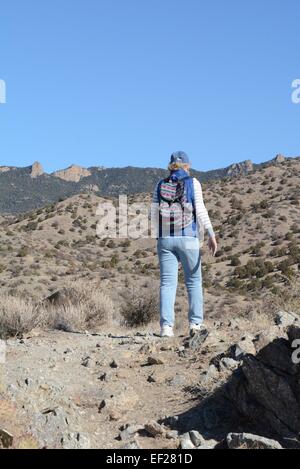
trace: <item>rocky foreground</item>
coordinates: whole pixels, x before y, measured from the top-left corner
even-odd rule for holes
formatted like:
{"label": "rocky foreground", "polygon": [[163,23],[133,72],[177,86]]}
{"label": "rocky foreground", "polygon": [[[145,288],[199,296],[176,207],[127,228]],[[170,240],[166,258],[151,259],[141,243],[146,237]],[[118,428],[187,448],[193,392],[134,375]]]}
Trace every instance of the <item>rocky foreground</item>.
{"label": "rocky foreground", "polygon": [[242,448],[300,448],[300,367],[299,360],[300,330],[298,317],[290,313],[279,313],[274,324],[255,335],[244,335],[237,321],[208,324],[209,336],[201,333],[191,339],[182,336],[172,339],[162,339],[151,333],[121,331],[117,334],[99,334],[34,331],[21,339],[7,340],[7,363],[2,365],[0,412],[0,441],[4,448],[181,448],[185,449]]}

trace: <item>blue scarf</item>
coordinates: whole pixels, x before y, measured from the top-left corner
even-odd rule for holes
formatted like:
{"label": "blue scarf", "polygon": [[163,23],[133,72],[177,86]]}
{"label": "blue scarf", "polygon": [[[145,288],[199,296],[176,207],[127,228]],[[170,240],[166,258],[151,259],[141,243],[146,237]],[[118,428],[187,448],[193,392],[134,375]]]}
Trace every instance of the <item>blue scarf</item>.
{"label": "blue scarf", "polygon": [[180,180],[184,178],[189,176],[189,175],[184,169],[180,168],[180,169],[175,170],[171,172],[171,176],[170,176],[172,181]]}

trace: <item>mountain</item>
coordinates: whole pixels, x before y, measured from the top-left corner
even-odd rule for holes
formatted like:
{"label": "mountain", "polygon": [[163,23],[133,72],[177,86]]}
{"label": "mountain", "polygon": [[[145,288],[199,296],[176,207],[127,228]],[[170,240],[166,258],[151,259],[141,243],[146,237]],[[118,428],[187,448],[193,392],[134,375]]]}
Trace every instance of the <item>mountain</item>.
{"label": "mountain", "polygon": [[[51,174],[45,173],[40,162],[36,162],[29,167],[21,168],[4,166],[0,167],[0,213],[16,213],[28,211],[82,192],[89,193],[93,192],[99,196],[116,196],[123,193],[128,194],[151,192],[156,182],[168,174],[167,170],[159,168],[139,168],[135,167],[113,168],[94,167],[86,168],[77,165],[73,165],[68,168],[56,171]],[[244,175],[268,166],[287,163],[292,159],[287,159],[280,154],[275,159],[262,164],[253,164],[250,160],[232,165],[228,167],[204,172],[193,170],[192,174],[203,182]]]}
{"label": "mountain", "polygon": [[[299,212],[300,190],[300,159],[262,168],[255,172],[237,177],[211,181],[203,185],[204,199],[219,241],[219,250],[216,258],[212,259],[204,246],[203,253],[203,276],[206,289],[206,301],[207,311],[222,315],[225,296],[232,309],[244,308],[246,303],[243,298],[253,294],[251,301],[255,302],[269,290],[275,291],[284,287],[294,278],[299,283],[300,269],[300,231]],[[149,238],[133,239],[98,239],[96,233],[96,226],[101,219],[97,212],[97,207],[108,200],[93,193],[74,195],[56,203],[49,204],[28,213],[0,217],[0,279],[2,291],[19,291],[26,296],[33,294],[39,297],[47,296],[52,290],[59,289],[66,280],[80,277],[111,278],[117,282],[112,285],[113,293],[117,293],[117,287],[132,279],[132,284],[140,288],[139,282],[145,282],[148,277],[158,277],[155,240]],[[24,181],[30,180],[33,188],[39,180],[44,181],[44,191],[48,188],[47,183],[70,184],[52,176],[43,175],[33,179],[23,176]],[[142,202],[150,205],[151,192],[128,196],[128,202]]]}

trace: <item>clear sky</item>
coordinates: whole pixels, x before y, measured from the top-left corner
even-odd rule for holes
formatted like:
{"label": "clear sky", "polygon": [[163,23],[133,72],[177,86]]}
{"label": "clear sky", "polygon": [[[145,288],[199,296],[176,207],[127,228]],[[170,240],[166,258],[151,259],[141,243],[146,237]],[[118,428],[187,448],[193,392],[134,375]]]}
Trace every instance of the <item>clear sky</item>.
{"label": "clear sky", "polygon": [[26,166],[39,159],[48,172],[74,163],[89,166],[166,166],[169,155],[176,150],[185,150],[190,156],[196,169],[205,170],[224,166],[247,159],[259,162],[272,158],[280,152],[290,156],[300,155],[300,106],[291,102],[291,82],[300,77],[300,36],[299,32],[300,12],[299,0],[82,0],[2,0],[0,7],[0,79],[5,80],[7,88],[7,103],[0,106],[0,164]]}

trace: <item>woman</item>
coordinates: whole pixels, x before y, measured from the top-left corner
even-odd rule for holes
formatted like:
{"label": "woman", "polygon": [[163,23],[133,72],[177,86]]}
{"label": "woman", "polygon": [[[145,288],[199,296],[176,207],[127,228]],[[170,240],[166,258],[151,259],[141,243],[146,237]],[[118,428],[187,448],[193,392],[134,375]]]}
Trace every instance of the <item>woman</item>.
{"label": "woman", "polygon": [[213,256],[217,251],[217,243],[208,213],[204,204],[200,182],[196,179],[189,176],[190,164],[188,156],[183,152],[176,152],[172,154],[169,166],[170,173],[169,177],[159,182],[154,190],[152,214],[156,231],[161,280],[160,285],[160,321],[162,337],[174,337],[173,329],[175,317],[174,310],[176,296],[178,276],[178,265],[180,261],[183,267],[186,287],[188,292],[189,308],[189,324],[191,336],[201,329],[203,321],[203,301],[201,267],[200,238],[203,231],[207,230],[209,237],[209,248]]}

